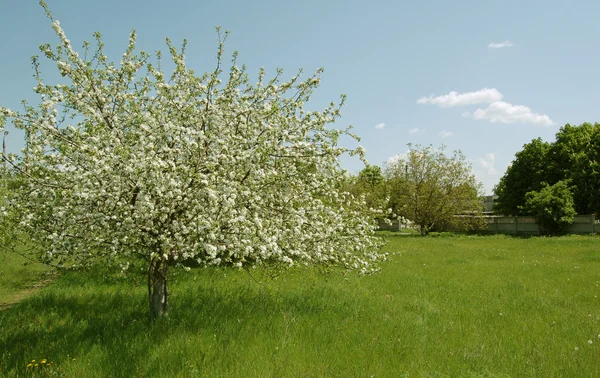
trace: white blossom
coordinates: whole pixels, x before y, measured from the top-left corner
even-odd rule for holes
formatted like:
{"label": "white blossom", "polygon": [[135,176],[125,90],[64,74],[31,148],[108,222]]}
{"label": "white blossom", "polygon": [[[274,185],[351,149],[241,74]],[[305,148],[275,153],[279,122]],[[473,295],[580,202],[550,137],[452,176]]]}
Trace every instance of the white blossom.
{"label": "white blossom", "polygon": [[[78,266],[89,264],[101,257],[119,260],[125,265],[133,258],[143,257],[150,263],[161,261],[172,265],[184,258],[211,265],[255,266],[265,263],[279,263],[290,266],[297,262],[308,263],[337,264],[365,273],[377,270],[375,263],[386,256],[380,252],[381,240],[374,236],[373,210],[367,209],[363,199],[354,199],[349,193],[339,193],[339,182],[345,177],[337,159],[344,153],[364,157],[364,148],[352,150],[336,145],[340,135],[353,135],[348,131],[330,129],[328,125],[340,116],[339,107],[333,104],[321,112],[303,109],[320,80],[321,69],[301,83],[297,77],[282,82],[279,77],[267,82],[261,69],[258,84],[252,84],[244,68],[233,66],[222,82],[219,70],[198,77],[186,67],[184,55],[168,43],[175,69],[170,75],[159,70],[148,54],[135,52],[135,40],[133,36],[119,66],[109,63],[101,48],[93,61],[83,61],[72,46],[56,20],[53,27],[63,47],[49,50],[46,56],[55,61],[61,74],[70,81],[70,85],[45,85],[40,77],[36,91],[41,97],[39,108],[15,112],[0,107],[0,114],[11,119],[16,127],[26,131],[27,141],[20,164],[27,170],[28,180],[18,205],[23,215],[21,225],[47,249],[53,251],[52,259]],[[223,47],[220,43],[217,63],[223,63]]]}

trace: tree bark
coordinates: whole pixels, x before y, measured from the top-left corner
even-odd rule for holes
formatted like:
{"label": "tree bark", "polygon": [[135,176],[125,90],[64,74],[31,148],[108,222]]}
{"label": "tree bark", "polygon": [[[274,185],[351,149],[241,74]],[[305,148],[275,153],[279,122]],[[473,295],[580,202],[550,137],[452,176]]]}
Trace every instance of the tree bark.
{"label": "tree bark", "polygon": [[150,311],[152,319],[156,319],[167,315],[168,311],[168,290],[167,285],[168,263],[165,261],[151,261],[148,270],[148,287]]}
{"label": "tree bark", "polygon": [[8,135],[8,131],[4,131],[3,136],[2,156],[4,172],[2,173],[6,174],[7,172],[7,163],[6,144],[6,136]]}

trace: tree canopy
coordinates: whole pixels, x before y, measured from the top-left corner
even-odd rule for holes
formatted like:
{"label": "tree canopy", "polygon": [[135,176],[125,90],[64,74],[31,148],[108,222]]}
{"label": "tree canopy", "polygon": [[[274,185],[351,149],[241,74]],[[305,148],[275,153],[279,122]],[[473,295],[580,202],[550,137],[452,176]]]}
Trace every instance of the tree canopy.
{"label": "tree canopy", "polygon": [[376,165],[368,165],[363,169],[361,170],[357,176],[350,177],[347,183],[347,190],[355,196],[358,197],[364,197],[367,206],[375,210],[382,210],[376,213],[376,218],[381,219],[389,216],[387,210],[389,207],[389,187],[380,167]]}
{"label": "tree canopy", "polygon": [[[409,152],[396,162],[388,164],[385,174],[390,186],[390,199],[393,212],[411,221],[420,227],[421,234],[425,235],[435,228],[442,229],[450,227],[454,230],[462,231],[471,229],[478,221],[482,208],[482,204],[480,200],[481,185],[477,182],[470,165],[463,154],[459,151],[455,151],[452,156],[448,156],[444,153],[444,149],[435,149],[431,146],[426,147],[409,145]],[[456,217],[462,215],[475,215],[475,217]]]}
{"label": "tree canopy", "polygon": [[119,63],[112,63],[104,53],[100,33],[95,34],[96,47],[86,41],[80,53],[73,47],[60,25],[48,12],[60,44],[40,46],[44,56],[55,64],[66,83],[48,84],[42,79],[39,58],[33,57],[39,106],[26,104],[22,112],[0,107],[0,116],[26,132],[26,145],[23,156],[9,160],[25,181],[13,206],[19,213],[20,227],[34,238],[45,258],[59,266],[78,267],[104,260],[126,268],[133,260],[147,262],[150,311],[155,316],[167,314],[167,286],[168,268],[190,260],[206,266],[225,265],[248,267],[269,263],[284,267],[299,264],[336,264],[365,273],[376,270],[375,262],[383,258],[380,239],[374,236],[373,215],[363,201],[339,189],[338,183],[345,175],[337,160],[342,154],[361,155],[363,150],[339,147],[338,138],[351,132],[327,127],[338,119],[343,101],[316,112],[303,108],[320,82],[321,70],[301,81],[300,74],[284,81],[280,70],[268,81],[262,68],[252,83],[245,67],[237,65],[235,52],[229,71],[223,72],[225,35],[220,34],[215,70],[199,75],[185,65],[185,40],[180,50],[167,39],[168,52],[175,68],[170,75],[161,70],[162,53],[155,56],[136,50],[136,32],[131,33],[127,47]]}
{"label": "tree canopy", "polygon": [[596,194],[600,193],[600,124],[584,123],[578,126],[567,124],[560,129],[556,135],[556,139],[553,143],[544,142],[539,138],[523,146],[523,150],[519,151],[496,187],[495,192],[498,197],[496,204],[496,210],[507,215],[525,215],[529,213],[525,205],[527,192],[534,191],[539,192],[546,182],[550,186],[567,179],[572,187],[575,212],[582,214],[600,214],[600,197]]}
{"label": "tree canopy", "polygon": [[547,179],[549,183],[555,183],[562,180],[570,180],[573,187],[573,197],[577,214],[600,214],[600,177],[600,124],[585,123],[578,126],[564,125],[556,135],[556,139],[549,151],[547,162],[549,166],[549,172]]}
{"label": "tree canopy", "polygon": [[526,193],[533,191],[539,191],[542,187],[542,182],[546,179],[548,170],[547,157],[550,148],[550,144],[538,138],[524,145],[522,151],[517,152],[515,159],[511,164],[495,189],[495,193],[498,197],[495,201],[495,210],[507,215],[522,215],[527,211],[524,210],[525,198]]}

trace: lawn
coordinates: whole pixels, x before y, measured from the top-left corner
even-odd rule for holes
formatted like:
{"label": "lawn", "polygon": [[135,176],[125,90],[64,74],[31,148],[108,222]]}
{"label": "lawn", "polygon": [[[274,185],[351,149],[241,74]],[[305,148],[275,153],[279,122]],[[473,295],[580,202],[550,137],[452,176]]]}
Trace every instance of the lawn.
{"label": "lawn", "polygon": [[41,263],[33,261],[16,253],[6,253],[0,249],[0,309],[4,307],[9,306],[16,302],[24,299],[35,293],[38,288],[50,282],[53,277],[52,275],[53,271]]}
{"label": "lawn", "polygon": [[231,269],[196,269],[171,275],[170,317],[153,324],[149,321],[144,276],[111,274],[99,269],[87,274],[67,272],[32,296],[0,312],[0,371],[7,377],[26,376],[42,366],[26,367],[33,360],[47,359],[44,374],[71,377],[190,377],[205,376],[242,377],[400,377],[404,376],[457,377],[600,377],[600,238],[587,236],[524,239],[499,236],[418,237],[385,235],[389,242],[386,248],[395,253],[381,267],[381,273],[371,276],[323,274],[314,269],[292,269],[269,281],[258,271],[259,284],[245,272]]}

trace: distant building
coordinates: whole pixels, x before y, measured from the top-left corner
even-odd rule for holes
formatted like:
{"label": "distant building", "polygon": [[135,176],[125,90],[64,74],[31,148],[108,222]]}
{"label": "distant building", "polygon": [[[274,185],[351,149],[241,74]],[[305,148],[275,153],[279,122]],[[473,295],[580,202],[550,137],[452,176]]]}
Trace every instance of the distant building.
{"label": "distant building", "polygon": [[481,199],[484,206],[483,213],[485,215],[490,215],[494,214],[493,206],[494,202],[498,197],[499,196],[493,195],[488,195],[486,196],[482,196]]}

